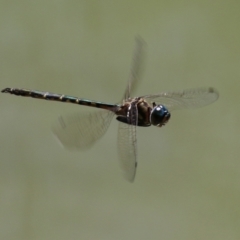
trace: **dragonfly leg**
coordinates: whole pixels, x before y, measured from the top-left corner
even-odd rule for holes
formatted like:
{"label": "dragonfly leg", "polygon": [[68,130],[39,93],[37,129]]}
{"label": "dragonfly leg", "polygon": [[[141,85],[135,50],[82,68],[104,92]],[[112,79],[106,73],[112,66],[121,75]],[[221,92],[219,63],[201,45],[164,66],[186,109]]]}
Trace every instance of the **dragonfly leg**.
{"label": "dragonfly leg", "polygon": [[124,123],[129,124],[127,119],[128,118],[123,116],[119,116],[115,119],[117,120]]}
{"label": "dragonfly leg", "polygon": [[[115,119],[117,120],[124,123],[129,124],[128,119],[127,121],[127,117],[121,116],[119,116]],[[140,120],[138,120],[138,125],[136,126],[145,127],[151,126],[151,124],[147,124],[143,122]]]}

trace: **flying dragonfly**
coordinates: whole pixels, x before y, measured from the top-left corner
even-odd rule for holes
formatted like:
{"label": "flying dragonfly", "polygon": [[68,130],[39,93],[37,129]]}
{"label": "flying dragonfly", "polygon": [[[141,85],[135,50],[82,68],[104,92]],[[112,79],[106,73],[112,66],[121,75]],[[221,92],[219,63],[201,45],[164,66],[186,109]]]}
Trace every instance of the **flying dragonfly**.
{"label": "flying dragonfly", "polygon": [[59,117],[58,121],[53,128],[53,132],[63,145],[68,148],[84,149],[90,147],[105,134],[114,115],[119,122],[118,127],[118,151],[120,166],[125,177],[128,181],[133,182],[135,177],[137,165],[137,126],[142,127],[148,127],[152,125],[158,127],[164,126],[169,120],[173,110],[184,109],[188,109],[200,107],[210,104],[217,100],[219,95],[216,89],[211,87],[190,89],[182,91],[172,92],[164,92],[136,97],[131,97],[139,82],[143,63],[145,43],[141,37],[137,37],[135,49],[133,55],[132,67],[126,89],[122,101],[117,104],[109,104],[66,95],[18,88],[6,88],[1,91],[4,93],[9,93],[15,95],[55,101],[65,102],[97,108],[99,108],[98,111],[85,115],[76,115],[64,117]]}

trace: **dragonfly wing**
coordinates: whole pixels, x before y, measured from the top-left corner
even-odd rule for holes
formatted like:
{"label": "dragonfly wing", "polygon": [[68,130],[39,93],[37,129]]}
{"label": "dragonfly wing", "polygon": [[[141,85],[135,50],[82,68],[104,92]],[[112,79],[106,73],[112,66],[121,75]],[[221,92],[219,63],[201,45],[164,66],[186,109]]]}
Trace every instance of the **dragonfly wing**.
{"label": "dragonfly wing", "polygon": [[119,154],[120,166],[123,172],[124,176],[128,181],[133,182],[135,177],[137,164],[137,144],[136,129],[138,116],[137,111],[137,106],[132,104],[131,109],[129,109],[129,111],[128,120],[129,124],[119,122],[118,135],[118,146]]}
{"label": "dragonfly wing", "polygon": [[144,51],[146,43],[144,41],[140,36],[137,36],[135,39],[136,42],[132,60],[132,64],[130,72],[130,74],[127,87],[124,95],[124,99],[128,99],[131,95],[132,93],[135,89],[137,84],[140,80],[140,76],[142,75],[144,55]]}
{"label": "dragonfly wing", "polygon": [[206,105],[210,104],[218,99],[219,95],[217,91],[213,88],[197,88],[195,89],[190,89],[182,91],[174,92],[164,92],[159,94],[153,95],[149,95],[143,96],[147,101],[156,102],[157,104],[161,104],[165,106],[169,110],[175,110],[189,108],[193,108],[202,107]]}
{"label": "dragonfly wing", "polygon": [[62,144],[65,147],[71,149],[77,149],[82,150],[86,149],[90,147],[99,139],[104,135],[107,130],[114,115],[114,113],[106,110],[99,111],[93,112],[86,114],[77,114],[64,117],[59,117],[57,122],[52,127],[53,132]]}

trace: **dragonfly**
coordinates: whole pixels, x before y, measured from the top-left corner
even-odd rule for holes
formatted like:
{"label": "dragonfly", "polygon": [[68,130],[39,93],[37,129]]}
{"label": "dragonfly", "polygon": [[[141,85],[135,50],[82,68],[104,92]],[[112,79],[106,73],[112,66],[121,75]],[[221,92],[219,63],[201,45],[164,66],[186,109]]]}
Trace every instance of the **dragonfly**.
{"label": "dragonfly", "polygon": [[138,97],[131,97],[137,86],[140,80],[145,50],[145,41],[140,37],[136,37],[131,70],[126,89],[120,103],[115,104],[111,104],[60,94],[17,88],[5,88],[1,92],[12,94],[19,96],[29,97],[54,101],[67,102],[90,107],[99,108],[99,110],[85,115],[79,114],[65,117],[61,116],[53,127],[53,132],[65,148],[82,150],[90,147],[105,134],[114,115],[118,123],[118,153],[120,166],[124,176],[128,181],[133,182],[136,174],[137,162],[137,127],[147,127],[151,126],[162,127],[170,120],[172,110],[187,109],[202,107],[212,103],[218,99],[219,95],[217,90],[211,87],[190,89],[172,92],[163,92],[155,94],[151,94]]}

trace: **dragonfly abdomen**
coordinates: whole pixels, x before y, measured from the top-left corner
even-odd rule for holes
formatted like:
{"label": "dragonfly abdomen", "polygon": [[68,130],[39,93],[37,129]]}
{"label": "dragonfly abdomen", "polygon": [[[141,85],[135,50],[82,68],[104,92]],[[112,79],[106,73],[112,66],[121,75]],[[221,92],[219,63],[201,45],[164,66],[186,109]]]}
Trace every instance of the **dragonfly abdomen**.
{"label": "dragonfly abdomen", "polygon": [[48,100],[54,101],[67,102],[81,105],[109,110],[114,112],[118,109],[118,105],[112,104],[108,104],[100,102],[88,100],[62,94],[58,94],[49,92],[44,92],[40,91],[23,89],[13,88],[6,88],[1,91],[4,93],[8,93],[13,94],[19,96],[29,97]]}

